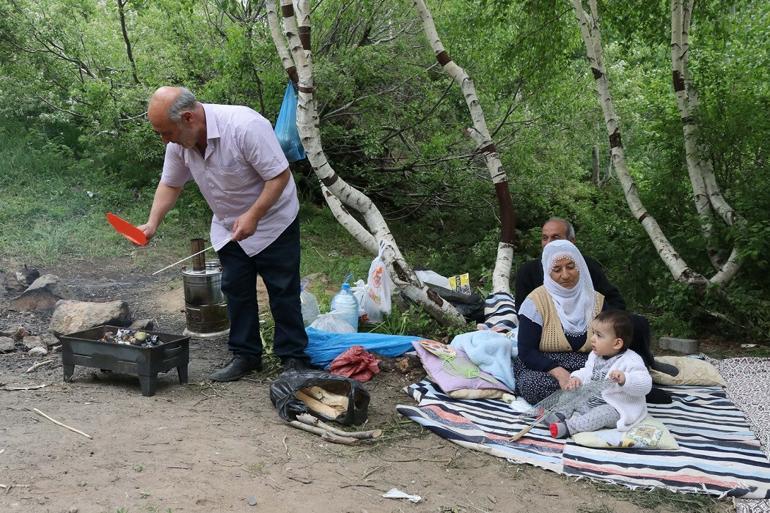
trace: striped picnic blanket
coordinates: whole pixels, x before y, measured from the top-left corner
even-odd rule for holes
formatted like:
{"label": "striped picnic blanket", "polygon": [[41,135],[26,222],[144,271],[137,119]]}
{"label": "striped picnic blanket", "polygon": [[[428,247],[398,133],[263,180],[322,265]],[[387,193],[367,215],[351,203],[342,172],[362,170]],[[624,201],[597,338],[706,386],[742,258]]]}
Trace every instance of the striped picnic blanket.
{"label": "striped picnic blanket", "polygon": [[407,387],[407,391],[420,404],[416,406],[398,405],[397,410],[403,415],[457,444],[516,462],[530,464],[559,473],[622,484],[632,488],[662,487],[676,491],[748,498],[770,498],[770,460],[761,450],[759,442],[748,426],[745,416],[731,402],[720,387],[665,387],[672,394],[673,402],[668,405],[649,405],[650,413],[665,424],[681,447],[675,451],[619,449],[597,449],[578,446],[571,440],[558,440],[551,437],[546,427],[537,426],[516,443],[506,439],[527,425],[531,419],[514,411],[504,402],[497,400],[454,400],[429,381],[425,380]]}

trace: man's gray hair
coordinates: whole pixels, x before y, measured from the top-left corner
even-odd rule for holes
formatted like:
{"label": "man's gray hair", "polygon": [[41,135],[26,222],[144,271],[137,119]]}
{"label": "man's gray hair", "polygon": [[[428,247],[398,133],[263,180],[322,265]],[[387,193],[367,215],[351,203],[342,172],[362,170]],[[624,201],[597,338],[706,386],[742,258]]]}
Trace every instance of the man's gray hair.
{"label": "man's gray hair", "polygon": [[566,229],[566,236],[567,240],[573,241],[576,239],[576,235],[574,227],[568,220],[563,218],[557,217],[550,217],[545,223],[552,222],[559,222],[563,223]]}
{"label": "man's gray hair", "polygon": [[171,121],[177,123],[181,120],[181,116],[183,112],[194,110],[195,105],[197,101],[193,93],[185,87],[180,87],[180,94],[176,100],[170,105],[168,112],[168,116]]}

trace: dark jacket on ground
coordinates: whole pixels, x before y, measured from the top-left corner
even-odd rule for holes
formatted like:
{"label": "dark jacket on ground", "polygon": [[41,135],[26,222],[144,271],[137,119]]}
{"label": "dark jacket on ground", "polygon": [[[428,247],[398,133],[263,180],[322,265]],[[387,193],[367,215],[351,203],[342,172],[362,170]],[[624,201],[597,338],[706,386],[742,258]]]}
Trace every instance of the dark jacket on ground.
{"label": "dark jacket on ground", "polygon": [[[531,260],[520,266],[517,272],[515,280],[515,300],[517,313],[522,303],[533,290],[543,284],[544,278],[541,260]],[[616,287],[609,282],[601,266],[596,260],[584,255],[585,260],[593,283],[594,289],[605,296],[605,309],[616,310],[626,310],[625,301]]]}

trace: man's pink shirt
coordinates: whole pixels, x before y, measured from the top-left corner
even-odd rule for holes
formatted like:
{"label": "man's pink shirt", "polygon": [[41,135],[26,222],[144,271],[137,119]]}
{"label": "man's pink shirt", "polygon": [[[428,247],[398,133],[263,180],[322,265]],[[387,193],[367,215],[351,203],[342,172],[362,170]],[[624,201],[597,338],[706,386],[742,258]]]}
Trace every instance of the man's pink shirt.
{"label": "man's pink shirt", "polygon": [[[180,187],[193,178],[213,212],[210,234],[211,243],[217,251],[229,242],[233,224],[237,218],[251,207],[264,188],[264,182],[279,175],[289,167],[269,121],[249,107],[203,104],[206,117],[207,146],[203,157],[197,149],[187,149],[175,143],[167,143],[161,183],[174,187]],[[259,221],[255,234],[239,242],[246,255],[254,256],[271,244],[296,218],[299,208],[295,182],[292,177],[287,184],[278,200]]]}

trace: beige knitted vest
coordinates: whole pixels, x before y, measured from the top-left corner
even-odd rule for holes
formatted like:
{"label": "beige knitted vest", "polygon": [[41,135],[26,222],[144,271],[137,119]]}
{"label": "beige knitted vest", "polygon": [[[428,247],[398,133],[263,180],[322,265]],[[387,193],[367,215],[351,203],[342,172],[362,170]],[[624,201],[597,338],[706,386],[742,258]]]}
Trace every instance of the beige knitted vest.
{"label": "beige knitted vest", "polygon": [[[544,286],[541,286],[537,288],[528,296],[534,303],[543,320],[542,331],[539,348],[541,352],[569,352],[573,350],[566,338],[565,334],[554,303]],[[596,292],[594,312],[594,316],[601,312],[604,301],[604,297],[601,293]],[[581,352],[589,352],[591,349],[590,339],[592,334],[591,326],[589,322],[585,344],[578,350]]]}

